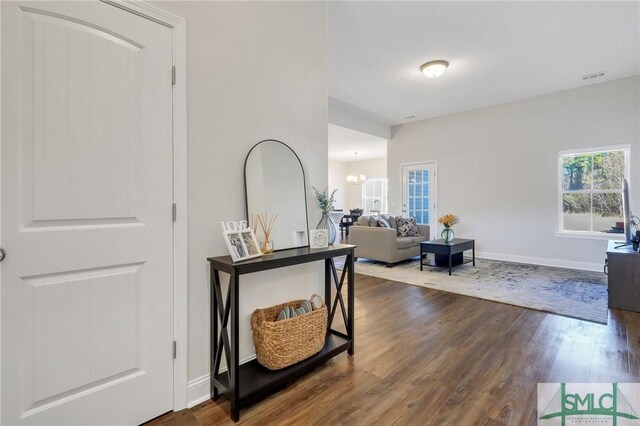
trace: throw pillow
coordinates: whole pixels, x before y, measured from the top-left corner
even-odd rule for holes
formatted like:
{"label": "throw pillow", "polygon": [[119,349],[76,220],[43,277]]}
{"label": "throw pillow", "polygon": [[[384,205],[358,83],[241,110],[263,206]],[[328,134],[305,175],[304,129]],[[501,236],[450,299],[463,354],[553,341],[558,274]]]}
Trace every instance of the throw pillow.
{"label": "throw pillow", "polygon": [[391,228],[396,229],[397,229],[396,223],[395,221],[396,217],[392,215],[385,214],[380,216],[385,219],[389,223]]}
{"label": "throw pillow", "polygon": [[387,228],[391,228],[391,227],[388,221],[383,218],[380,218],[380,216],[377,220],[378,225],[381,227]]}
{"label": "throw pillow", "polygon": [[406,237],[419,236],[417,225],[414,218],[410,218],[398,217],[396,219],[397,232],[399,237]]}

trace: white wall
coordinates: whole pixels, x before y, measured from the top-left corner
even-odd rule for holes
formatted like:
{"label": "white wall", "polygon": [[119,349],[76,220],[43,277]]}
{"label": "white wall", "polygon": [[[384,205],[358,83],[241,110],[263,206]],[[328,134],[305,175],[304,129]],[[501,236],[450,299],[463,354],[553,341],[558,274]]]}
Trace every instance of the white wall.
{"label": "white wall", "polygon": [[374,114],[334,98],[329,98],[329,123],[371,135],[377,136],[384,139],[389,139],[391,134],[391,128],[388,124],[384,123],[384,119],[380,117],[376,117]]}
{"label": "white wall", "polygon": [[[342,209],[346,211],[347,207],[346,181],[347,171],[347,163],[345,162],[334,160],[328,160],[328,185],[329,191],[337,190],[335,197],[335,209]],[[322,190],[322,187],[317,189]]]}
{"label": "white wall", "polygon": [[[363,174],[369,179],[378,178],[387,178],[387,158],[378,158],[376,159],[348,162],[346,164],[346,172],[343,178],[346,180],[347,175],[356,173]],[[362,206],[362,186],[345,183],[345,190],[346,196],[345,201],[346,205],[345,210],[363,207]]]}
{"label": "white wall", "polygon": [[559,150],[618,144],[631,144],[631,209],[640,213],[640,77],[636,76],[510,103],[417,122],[395,127],[388,149],[389,197],[391,211],[400,211],[401,201],[400,163],[436,160],[438,168],[438,214],[455,213],[461,217],[461,222],[455,228],[457,236],[475,238],[478,250],[493,256],[535,262],[601,270],[605,255],[606,240],[580,239],[554,236],[558,226],[558,183],[557,158]]}
{"label": "white wall", "polygon": [[[243,162],[250,148],[260,140],[271,138],[285,142],[297,152],[305,169],[308,187],[309,223],[313,227],[320,217],[311,194],[311,185],[324,188],[327,184],[327,142],[328,100],[326,62],[326,2],[162,2],[154,5],[186,19],[188,36],[188,93],[189,265],[189,381],[199,380],[198,392],[209,392],[205,377],[209,372],[209,288],[207,257],[227,254],[218,221],[244,218]],[[240,316],[240,359],[253,355],[249,318],[252,310],[298,298],[307,298],[322,289],[322,268],[318,263],[242,277]]]}

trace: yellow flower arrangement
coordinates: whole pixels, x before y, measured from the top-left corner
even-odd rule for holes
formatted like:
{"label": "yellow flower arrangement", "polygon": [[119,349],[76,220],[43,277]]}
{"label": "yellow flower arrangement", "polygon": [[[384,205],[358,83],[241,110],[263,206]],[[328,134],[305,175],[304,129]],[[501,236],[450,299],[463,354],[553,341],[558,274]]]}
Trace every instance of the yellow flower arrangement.
{"label": "yellow flower arrangement", "polygon": [[447,228],[449,228],[455,224],[459,222],[459,218],[456,216],[452,214],[447,214],[438,218],[438,222],[443,225]]}

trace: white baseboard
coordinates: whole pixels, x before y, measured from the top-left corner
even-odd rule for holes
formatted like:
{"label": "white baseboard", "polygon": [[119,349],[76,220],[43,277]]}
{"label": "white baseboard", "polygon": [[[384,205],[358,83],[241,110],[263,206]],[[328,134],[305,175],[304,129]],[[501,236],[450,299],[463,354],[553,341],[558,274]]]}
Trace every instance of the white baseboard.
{"label": "white baseboard", "polygon": [[555,259],[533,257],[507,254],[484,252],[476,251],[476,258],[481,258],[504,261],[538,265],[564,268],[582,270],[599,272],[603,272],[605,254],[603,252],[603,263],[598,263],[584,262]]}
{"label": "white baseboard", "polygon": [[191,408],[197,405],[210,399],[210,374],[208,374],[196,379],[188,382],[187,389],[188,389],[187,402],[187,408]]}
{"label": "white baseboard", "polygon": [[[210,374],[206,374],[196,379],[189,381],[187,386],[188,392],[187,401],[187,408],[191,408],[210,399]],[[240,361],[241,365],[256,358],[255,354]],[[220,372],[225,372],[227,371],[226,367],[220,369]]]}

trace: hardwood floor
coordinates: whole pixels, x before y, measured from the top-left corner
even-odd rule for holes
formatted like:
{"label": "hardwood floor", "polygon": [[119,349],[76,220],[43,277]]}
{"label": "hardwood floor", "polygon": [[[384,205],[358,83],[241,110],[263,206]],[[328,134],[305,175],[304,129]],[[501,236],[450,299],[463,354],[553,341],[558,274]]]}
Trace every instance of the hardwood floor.
{"label": "hardwood floor", "polygon": [[[619,310],[610,310],[608,325],[598,324],[361,275],[356,276],[356,353],[352,359],[344,353],[271,397],[241,412],[240,424],[316,425],[339,424],[368,425],[374,424],[423,425],[501,425],[536,424],[536,404],[537,382],[640,382],[640,314]],[[208,401],[191,409],[165,415],[152,421],[151,425],[233,425],[228,416],[229,403],[222,399],[216,403]]]}

